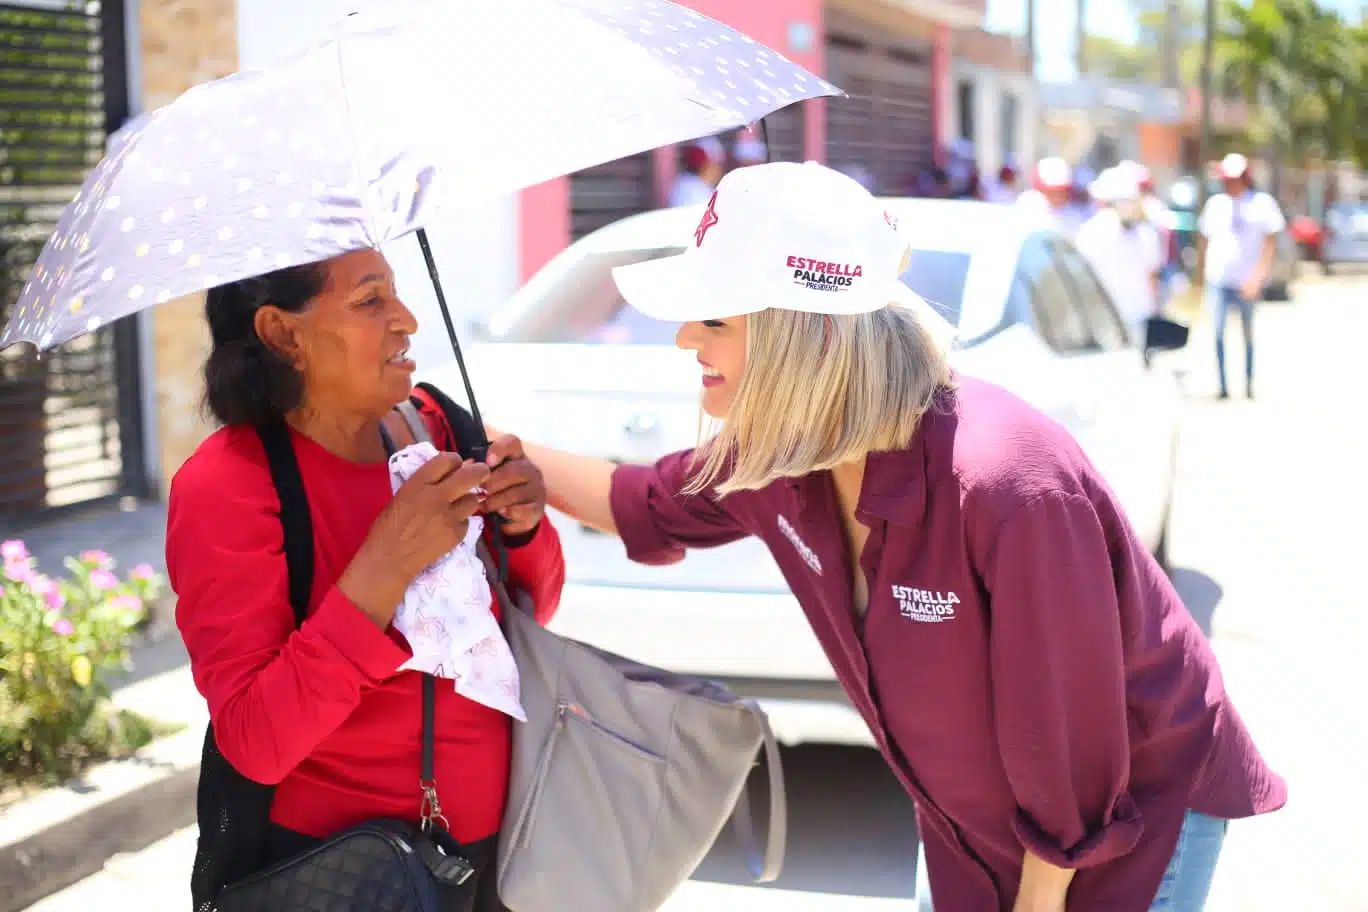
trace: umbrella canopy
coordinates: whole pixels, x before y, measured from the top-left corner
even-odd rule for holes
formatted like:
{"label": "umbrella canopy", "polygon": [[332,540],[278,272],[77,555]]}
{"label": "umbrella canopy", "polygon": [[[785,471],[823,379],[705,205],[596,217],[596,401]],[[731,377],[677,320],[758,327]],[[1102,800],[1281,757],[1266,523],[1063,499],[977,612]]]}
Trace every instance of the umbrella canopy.
{"label": "umbrella canopy", "polygon": [[350,16],[335,37],[276,67],[243,72],[198,87],[118,133],[59,221],[0,336],[0,347],[23,341],[46,349],[140,309],[215,285],[384,243],[421,228],[450,203],[509,192],[609,160],[753,122],[780,107],[840,90],[737,31],[666,0],[501,0],[472,15],[467,4],[440,3],[386,18]]}

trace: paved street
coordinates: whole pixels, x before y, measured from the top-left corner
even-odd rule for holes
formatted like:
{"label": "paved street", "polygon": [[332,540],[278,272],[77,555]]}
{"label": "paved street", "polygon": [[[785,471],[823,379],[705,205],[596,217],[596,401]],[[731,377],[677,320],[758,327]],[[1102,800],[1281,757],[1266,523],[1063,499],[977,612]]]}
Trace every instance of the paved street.
{"label": "paved street", "polygon": [[[1291,782],[1291,805],[1277,815],[1233,825],[1209,910],[1225,912],[1296,909],[1338,912],[1368,909],[1368,877],[1362,821],[1368,820],[1368,792],[1360,784],[1368,753],[1361,735],[1362,697],[1368,693],[1368,627],[1359,576],[1365,561],[1362,517],[1368,514],[1368,476],[1361,453],[1362,379],[1357,369],[1368,360],[1368,277],[1323,279],[1302,286],[1293,305],[1268,304],[1259,312],[1260,369],[1258,401],[1245,402],[1238,381],[1230,403],[1213,403],[1210,340],[1204,332],[1194,339],[1188,383],[1192,397],[1171,536],[1175,578],[1194,614],[1209,626],[1238,707],[1271,761]],[[788,752],[787,760],[793,820],[786,874],[778,888],[745,888],[742,867],[725,840],[700,872],[666,907],[667,912],[721,909],[856,912],[912,908],[914,846],[910,807],[871,751],[814,748]],[[188,908],[187,873],[193,848],[193,831],[184,831],[142,853],[117,859],[102,873],[31,908],[33,912],[75,912],[96,906],[170,912]]]}

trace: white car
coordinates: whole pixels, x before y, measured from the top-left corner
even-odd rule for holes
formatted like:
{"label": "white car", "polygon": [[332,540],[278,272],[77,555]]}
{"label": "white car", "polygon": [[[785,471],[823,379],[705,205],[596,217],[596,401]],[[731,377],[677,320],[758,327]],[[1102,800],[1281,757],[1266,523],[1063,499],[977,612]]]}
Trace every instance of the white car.
{"label": "white car", "polygon": [[[1114,488],[1142,538],[1157,554],[1162,550],[1180,413],[1180,394],[1172,376],[1145,369],[1110,301],[1083,258],[1067,241],[1016,216],[1011,208],[974,202],[891,199],[885,203],[907,232],[914,253],[904,281],[957,324],[961,347],[951,355],[955,369],[1005,385],[1071,429]],[[632,216],[587,236],[557,256],[478,330],[466,356],[486,421],[536,442],[617,461],[646,461],[695,444],[702,429],[696,356],[674,348],[675,325],[655,322],[624,304],[610,276],[611,267],[678,253],[691,241],[702,207],[680,207]],[[672,567],[645,567],[627,561],[621,542],[553,513],[564,543],[569,578],[554,628],[565,634],[657,666],[722,681],[739,693],[760,698],[781,741],[873,744],[867,727],[847,702],[801,610],[763,544],[753,539],[714,549],[695,550]],[[457,397],[462,385],[454,364],[423,376]]]}

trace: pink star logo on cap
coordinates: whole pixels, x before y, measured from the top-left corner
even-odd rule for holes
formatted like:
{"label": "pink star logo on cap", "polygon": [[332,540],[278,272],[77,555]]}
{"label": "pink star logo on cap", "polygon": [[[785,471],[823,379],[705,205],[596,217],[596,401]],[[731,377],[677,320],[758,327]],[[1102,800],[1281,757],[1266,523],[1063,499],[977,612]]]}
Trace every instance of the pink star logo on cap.
{"label": "pink star logo on cap", "polygon": [[715,212],[715,205],[718,193],[714,191],[705,210],[695,234],[696,246],[700,247],[704,240],[707,231],[719,221],[718,217]]}

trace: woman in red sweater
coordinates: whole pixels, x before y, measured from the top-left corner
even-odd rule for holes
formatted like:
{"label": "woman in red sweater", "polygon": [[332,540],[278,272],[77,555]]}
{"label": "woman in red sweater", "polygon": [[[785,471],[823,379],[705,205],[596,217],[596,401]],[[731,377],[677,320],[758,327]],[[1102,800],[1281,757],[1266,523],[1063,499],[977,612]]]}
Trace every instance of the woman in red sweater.
{"label": "woman in red sweater", "polygon": [[[456,438],[432,397],[412,388],[408,350],[416,319],[395,294],[393,273],[379,252],[366,250],[212,289],[205,308],[214,344],[205,367],[207,407],[223,426],[203,443],[174,476],[169,499],[166,564],[178,598],[177,617],[197,686],[207,701],[218,751],[243,778],[275,788],[265,834],[248,834],[260,867],[282,860],[348,827],[379,817],[418,820],[422,674],[396,671],[411,655],[391,621],[413,577],[464,540],[468,519],[478,511],[497,512],[503,517],[511,582],[532,595],[543,624],[556,609],[565,575],[560,542],[551,523],[542,521],[546,495],[538,472],[525,458],[503,461],[494,470],[452,454]],[[478,868],[491,859],[506,797],[511,735],[511,717],[457,694],[449,681],[439,679],[435,709],[435,779],[452,836],[466,846]],[[314,538],[314,575],[307,619],[297,628],[288,593],[279,500],[256,427],[285,421],[308,498]],[[441,453],[393,495],[381,424],[400,448],[414,440],[394,406],[411,396]],[[482,878],[477,909],[499,909],[491,877]],[[483,507],[471,490],[478,485],[490,493]],[[200,867],[209,846],[202,827]]]}

